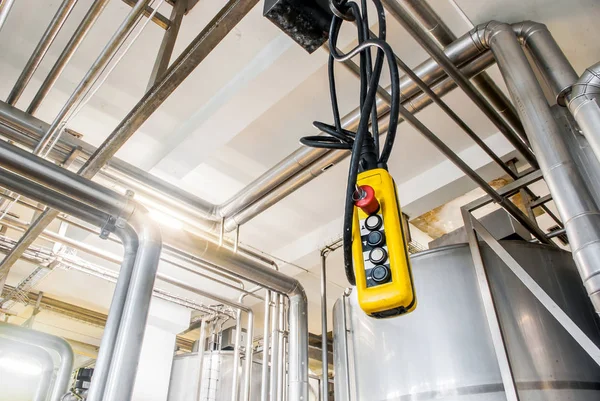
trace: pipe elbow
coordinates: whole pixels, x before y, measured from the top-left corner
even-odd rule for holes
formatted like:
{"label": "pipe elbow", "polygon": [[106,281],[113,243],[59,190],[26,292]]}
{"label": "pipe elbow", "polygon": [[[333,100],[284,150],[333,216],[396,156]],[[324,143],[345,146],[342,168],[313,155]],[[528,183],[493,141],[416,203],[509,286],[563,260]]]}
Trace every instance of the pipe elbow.
{"label": "pipe elbow", "polygon": [[507,24],[493,20],[486,23],[477,25],[474,29],[469,32],[469,35],[475,46],[482,52],[486,50],[490,49],[490,45],[491,41],[496,34],[505,31],[512,30],[512,28]]}
{"label": "pipe elbow", "polygon": [[546,25],[541,23],[529,20],[520,22],[512,24],[512,28],[517,37],[522,45],[526,47],[528,39],[537,32],[544,31],[549,31]]}
{"label": "pipe elbow", "polygon": [[159,225],[150,218],[148,210],[144,206],[139,203],[132,201],[134,208],[127,221],[136,232],[140,243],[151,244],[162,247],[162,237]]}
{"label": "pipe elbow", "polygon": [[300,283],[299,281],[295,280],[294,286],[291,291],[287,294],[290,299],[290,301],[298,300],[300,303],[307,304],[307,298],[306,293],[303,287]]}
{"label": "pipe elbow", "polygon": [[592,101],[596,102],[600,94],[600,62],[586,69],[577,82],[572,86],[570,99],[568,105],[570,111],[575,117],[582,106]]}

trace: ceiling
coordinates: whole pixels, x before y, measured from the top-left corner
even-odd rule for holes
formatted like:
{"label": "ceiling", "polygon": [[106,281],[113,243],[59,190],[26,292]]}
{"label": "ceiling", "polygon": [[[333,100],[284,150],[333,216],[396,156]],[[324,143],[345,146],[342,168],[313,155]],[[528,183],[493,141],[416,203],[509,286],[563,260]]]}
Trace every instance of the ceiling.
{"label": "ceiling", "polygon": [[[118,153],[118,157],[142,168],[211,202],[220,204],[297,148],[300,137],[316,133],[311,121],[331,119],[326,68],[327,54],[320,49],[310,56],[263,17],[261,2],[217,47]],[[347,162],[342,162],[242,227],[240,237],[243,243],[276,257],[285,273],[296,275],[306,287],[309,298],[311,332],[320,332],[318,250],[340,236],[342,210]],[[529,1],[429,0],[455,34],[460,35],[476,24],[493,19],[509,22],[531,19],[547,24],[579,74],[600,57],[600,45],[594,31],[600,12],[595,0],[541,0]],[[156,53],[164,31],[150,22],[103,85],[68,126],[83,135],[83,140],[96,146],[100,144],[145,92]],[[412,219],[473,189],[433,147],[408,125],[402,124],[390,163],[390,169],[398,184],[401,201]],[[18,0],[0,35],[0,98],[6,97],[59,4],[59,0]],[[112,0],[35,116],[50,123],[130,8],[120,0]],[[37,289],[100,311],[108,308],[113,285],[75,271],[58,270],[42,282]],[[501,156],[510,156],[512,151],[499,137],[497,130],[472,104],[464,94],[457,90],[443,98],[479,135],[502,150]],[[26,106],[93,0],[80,0],[17,105],[22,110]],[[435,106],[429,106],[418,117],[453,149],[466,157],[471,157],[473,143]],[[175,48],[175,58],[221,7],[224,0],[201,0],[184,19]],[[388,20],[388,38],[396,53],[410,66],[415,66],[427,58],[426,54],[395,21]],[[342,115],[357,107],[358,81],[341,67],[337,72],[340,107]],[[333,304],[347,285],[343,272],[340,253],[336,252],[330,258],[328,281],[329,306]],[[72,228],[66,233],[97,247],[107,247],[118,256],[119,247]],[[501,175],[485,158],[473,154],[471,161],[490,180]],[[206,281],[163,263],[160,270],[210,289]],[[14,285],[31,271],[32,265],[21,261],[10,274],[9,283]],[[341,34],[342,47],[351,46],[353,33],[350,28]],[[442,187],[434,185],[443,175],[440,171],[457,174]],[[97,331],[86,333],[85,328],[72,328],[87,336],[90,344],[100,337]],[[498,69],[494,67],[487,72],[504,88]],[[413,233],[419,242],[426,244],[429,238],[415,228]],[[159,10],[165,15],[170,15],[170,5],[164,4]],[[14,211],[27,221],[27,212],[18,208]],[[222,295],[234,297],[235,292],[223,289]],[[94,260],[115,271],[117,266]]]}

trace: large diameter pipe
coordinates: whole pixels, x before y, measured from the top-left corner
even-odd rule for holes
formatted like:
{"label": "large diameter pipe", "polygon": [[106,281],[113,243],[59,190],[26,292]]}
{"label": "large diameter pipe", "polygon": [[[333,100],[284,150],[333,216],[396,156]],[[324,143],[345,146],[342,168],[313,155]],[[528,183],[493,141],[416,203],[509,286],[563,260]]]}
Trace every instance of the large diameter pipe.
{"label": "large diameter pipe", "polygon": [[600,161],[600,107],[598,103],[598,98],[600,95],[600,62],[585,70],[581,77],[575,84],[569,97],[568,104],[569,109],[591,147],[597,159]]}
{"label": "large diameter pipe", "polygon": [[[257,201],[225,220],[225,230],[230,231],[245,223],[323,173],[332,166],[340,162],[349,156],[348,152],[339,151],[335,152],[326,152],[325,155],[305,167],[295,175],[291,177],[282,184],[272,189]],[[465,65],[461,70],[467,77],[472,77],[480,73],[494,63],[493,55],[488,51],[478,58]],[[403,98],[402,104],[412,113],[416,113],[434,102],[427,94],[422,93],[417,96],[410,98]],[[452,79],[447,77],[432,87],[433,92],[441,96],[455,89],[457,85]],[[387,116],[379,120],[379,133],[384,133],[387,129],[388,118]],[[387,105],[383,98],[378,98],[379,103]],[[404,121],[400,118],[399,122]]]}
{"label": "large diameter pipe", "polygon": [[510,93],[514,100],[534,150],[537,155],[541,169],[565,226],[569,239],[573,256],[586,289],[597,312],[600,312],[600,212],[568,152],[560,130],[553,117],[540,87],[514,32],[509,25],[498,23],[489,23],[483,27],[479,27],[482,44],[489,46],[494,54]]}
{"label": "large diameter pipe", "polygon": [[123,257],[116,286],[114,291],[101,342],[98,356],[93,375],[90,389],[87,398],[88,401],[97,401],[102,400],[106,389],[107,380],[118,334],[120,323],[123,316],[123,312],[136,256],[139,246],[139,242],[135,232],[127,232],[120,230],[115,233],[120,237],[124,248]]}
{"label": "large diameter pipe", "polygon": [[6,323],[0,322],[0,336],[9,337],[15,340],[56,352],[60,358],[60,363],[56,375],[55,383],[51,394],[50,401],[61,401],[62,396],[67,393],[69,386],[73,368],[74,356],[71,346],[62,338],[41,332]]}
{"label": "large diameter pipe", "polygon": [[382,2],[389,12],[443,68],[449,76],[453,78],[457,84],[473,102],[503,134],[518,152],[533,166],[537,166],[535,156],[530,149],[526,146],[527,139],[522,137],[507,124],[498,113],[476,89],[471,82],[467,79],[447,56],[442,49],[441,50],[417,22],[409,15],[408,11],[404,9],[398,4],[396,0],[382,0]]}
{"label": "large diameter pipe", "polygon": [[328,400],[328,359],[327,316],[328,312],[327,307],[327,280],[326,276],[327,266],[327,260],[328,250],[321,251],[321,275],[320,279],[321,287],[321,326],[322,330],[321,339],[322,343],[321,348],[322,367],[321,388],[322,400]]}
{"label": "large diameter pipe", "polygon": [[27,113],[34,114],[37,110],[64,70],[66,66],[106,6],[109,0],[95,0],[71,38],[53,66],[49,73],[38,90],[31,103],[27,109]]}
{"label": "large diameter pipe", "polygon": [[8,104],[15,105],[40,64],[71,12],[78,0],[63,0],[57,11],[43,35],[40,41],[34,50],[7,99]]}
{"label": "large diameter pipe", "polygon": [[153,290],[154,282],[156,277],[162,244],[160,229],[152,223],[143,209],[139,205],[128,220],[128,222],[137,234],[139,246],[134,265],[127,297],[125,304],[108,376],[103,401],[118,401],[131,399],[141,351]]}
{"label": "large diameter pipe", "polygon": [[[428,32],[439,44],[443,49],[458,39],[456,36],[433,9],[426,0],[402,0],[402,5],[407,8]],[[471,79],[473,84],[512,127],[517,132],[523,133],[524,129],[515,109],[510,101],[487,73],[483,73]]]}
{"label": "large diameter pipe", "polygon": [[531,52],[533,59],[549,89],[552,91],[558,104],[562,106],[566,106],[568,95],[572,86],[578,77],[574,69],[550,33],[546,25],[537,22],[529,21],[523,21],[523,22],[512,24],[512,28],[522,44]]}

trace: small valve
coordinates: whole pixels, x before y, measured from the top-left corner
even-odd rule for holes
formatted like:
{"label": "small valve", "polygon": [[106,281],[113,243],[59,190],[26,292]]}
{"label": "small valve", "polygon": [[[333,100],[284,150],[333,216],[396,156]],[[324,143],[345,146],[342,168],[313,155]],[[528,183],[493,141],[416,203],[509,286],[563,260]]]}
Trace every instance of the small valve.
{"label": "small valve", "polygon": [[362,209],[365,214],[370,215],[374,214],[378,211],[380,206],[378,201],[375,195],[375,191],[371,186],[367,185],[362,186],[358,187],[355,193],[355,205],[361,209]]}

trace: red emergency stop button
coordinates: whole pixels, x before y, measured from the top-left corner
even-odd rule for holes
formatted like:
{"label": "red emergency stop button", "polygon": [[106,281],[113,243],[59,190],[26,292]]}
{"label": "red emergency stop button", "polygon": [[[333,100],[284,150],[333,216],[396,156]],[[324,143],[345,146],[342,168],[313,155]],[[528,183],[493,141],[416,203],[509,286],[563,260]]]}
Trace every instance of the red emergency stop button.
{"label": "red emergency stop button", "polygon": [[360,208],[368,215],[376,213],[379,209],[379,202],[375,196],[375,192],[372,186],[364,185],[359,187],[360,192],[355,202],[355,205]]}

